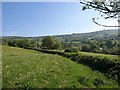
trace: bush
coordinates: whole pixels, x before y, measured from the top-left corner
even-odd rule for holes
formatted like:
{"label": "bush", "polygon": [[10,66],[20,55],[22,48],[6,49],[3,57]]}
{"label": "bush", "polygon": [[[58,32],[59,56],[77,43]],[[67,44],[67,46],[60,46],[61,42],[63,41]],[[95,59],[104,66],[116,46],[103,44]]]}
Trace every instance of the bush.
{"label": "bush", "polygon": [[95,77],[94,84],[94,85],[98,86],[106,84],[103,82],[103,80],[96,78]]}
{"label": "bush", "polygon": [[83,44],[82,47],[82,51],[84,51],[89,52],[91,49],[89,44]]}
{"label": "bush", "polygon": [[30,43],[28,39],[20,39],[22,40],[17,40],[17,44],[16,42],[17,47],[23,48],[27,48],[30,47]]}
{"label": "bush", "polygon": [[78,52],[80,50],[77,48],[70,48],[68,49],[67,49],[63,52]]}
{"label": "bush", "polygon": [[14,46],[15,48],[16,44],[16,41],[14,40],[10,40],[8,43],[9,46]]}

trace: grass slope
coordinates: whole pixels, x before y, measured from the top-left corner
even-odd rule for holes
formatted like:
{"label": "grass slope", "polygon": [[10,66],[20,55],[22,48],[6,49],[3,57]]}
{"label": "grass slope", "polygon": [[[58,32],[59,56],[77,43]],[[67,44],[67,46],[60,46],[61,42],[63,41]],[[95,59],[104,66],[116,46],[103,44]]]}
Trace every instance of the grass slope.
{"label": "grass slope", "polygon": [[36,51],[18,48],[12,47],[3,46],[2,48],[3,50],[3,54],[2,61],[3,59],[2,72],[2,76],[3,80],[2,85],[3,83],[3,88],[45,88],[66,88],[64,87],[71,88],[78,88],[93,87],[91,88],[102,87],[111,88],[118,87],[115,81],[111,80],[109,80],[99,72],[97,71],[92,71],[89,67],[73,62],[69,59],[56,55],[46,54]]}
{"label": "grass slope", "polygon": [[118,55],[114,55],[106,54],[96,53],[88,52],[84,52],[80,51],[79,54],[83,54],[88,56],[92,56],[92,55],[96,56],[100,56],[109,58],[114,59],[114,58],[118,58]]}

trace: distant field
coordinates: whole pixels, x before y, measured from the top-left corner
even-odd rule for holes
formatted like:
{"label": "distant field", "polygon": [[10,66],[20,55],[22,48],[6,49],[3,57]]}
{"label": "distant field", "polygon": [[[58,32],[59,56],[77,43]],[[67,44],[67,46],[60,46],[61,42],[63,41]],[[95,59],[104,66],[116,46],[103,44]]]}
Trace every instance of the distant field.
{"label": "distant field", "polygon": [[[83,54],[89,56],[93,55],[96,56],[101,56],[111,58],[118,58],[118,55],[114,55],[106,54],[98,53],[86,52],[80,51],[76,53]],[[50,50],[53,51],[64,52],[64,50],[59,51],[61,50]],[[72,52],[75,53],[77,52]],[[70,51],[70,53],[71,53],[71,52]]]}
{"label": "distant field", "polygon": [[114,55],[106,54],[95,53],[87,52],[81,52],[80,50],[79,54],[89,55],[100,56],[111,58],[118,58],[118,55]]}
{"label": "distant field", "polygon": [[74,62],[69,59],[62,57],[58,55],[47,54],[32,50],[22,49],[20,48],[3,46],[2,49],[3,51],[2,56],[3,54],[2,61],[3,61],[2,70],[3,88],[28,88],[26,89],[33,88],[66,88],[64,87],[71,88],[84,88],[89,87],[94,88],[98,87],[105,88],[111,88],[118,87],[116,82],[112,80],[108,79],[101,73],[97,71],[93,71],[88,67]]}
{"label": "distant field", "polygon": [[[78,52],[72,52],[73,54],[79,53],[80,54],[90,56],[99,56],[106,57],[112,59],[118,58],[117,59],[120,57],[118,55],[114,55],[106,54],[97,53],[87,52],[80,51]],[[50,50],[53,51],[64,52],[64,50],[58,51],[60,50]],[[120,63],[120,58],[119,61]],[[69,53],[69,52],[68,51],[68,53]],[[71,53],[71,52],[70,52],[70,53]]]}

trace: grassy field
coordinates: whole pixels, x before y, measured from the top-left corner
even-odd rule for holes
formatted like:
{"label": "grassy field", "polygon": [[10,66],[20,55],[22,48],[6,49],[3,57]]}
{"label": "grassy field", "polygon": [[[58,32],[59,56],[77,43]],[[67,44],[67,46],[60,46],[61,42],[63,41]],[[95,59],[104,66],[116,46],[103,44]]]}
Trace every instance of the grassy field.
{"label": "grassy field", "polygon": [[87,52],[79,52],[79,54],[90,55],[99,56],[111,58],[118,58],[118,55],[114,55],[106,54],[95,53]]}
{"label": "grassy field", "polygon": [[[80,54],[90,56],[94,56],[92,55],[96,56],[100,56],[109,58],[113,59],[114,58],[118,58],[118,55],[103,54],[99,53],[87,52],[80,51],[78,52],[72,52],[73,54],[79,53]],[[53,51],[64,52],[64,50],[50,50]],[[68,51],[68,53],[69,53],[69,52]],[[70,53],[71,53],[71,52],[70,52]]]}
{"label": "grassy field", "polygon": [[116,82],[112,80],[108,79],[101,73],[97,71],[93,71],[88,67],[74,62],[69,59],[62,57],[58,55],[47,54],[36,51],[12,47],[3,46],[2,49],[3,50],[2,57],[2,80],[3,78],[2,82],[3,88],[28,88],[26,89],[33,88],[66,88],[64,87],[71,88],[87,88],[85,87],[94,88],[111,88],[118,87]]}

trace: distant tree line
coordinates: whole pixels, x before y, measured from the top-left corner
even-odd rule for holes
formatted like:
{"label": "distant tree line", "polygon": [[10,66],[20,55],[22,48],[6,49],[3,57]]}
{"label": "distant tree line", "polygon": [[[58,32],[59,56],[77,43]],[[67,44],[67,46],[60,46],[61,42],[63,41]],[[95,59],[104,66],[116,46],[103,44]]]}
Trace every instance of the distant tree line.
{"label": "distant tree line", "polygon": [[56,49],[61,49],[66,51],[64,52],[76,52],[80,51],[91,52],[99,53],[114,54],[118,55],[120,52],[118,48],[120,47],[120,44],[119,44],[117,39],[111,38],[105,38],[107,39],[99,38],[89,38],[91,39],[82,38],[81,40],[77,39],[76,40],[73,36],[73,39],[68,39],[68,37],[63,40],[59,40],[54,37],[50,36],[46,36],[42,38],[41,41],[33,39],[31,39],[33,40],[24,38],[18,39],[8,39],[10,40],[4,39],[2,40],[2,44],[5,45],[17,47],[24,48],[28,48],[43,49],[47,49],[51,50]]}
{"label": "distant tree line", "polygon": [[92,39],[88,40],[86,38],[83,42],[79,41],[75,42],[73,41],[72,43],[72,41],[68,43],[67,42],[63,43],[64,49],[68,51],[70,51],[70,48],[72,51],[74,47],[74,52],[76,47],[76,51],[80,51],[91,52],[99,53],[110,54],[116,54],[116,55],[120,53],[119,49],[120,47],[119,41],[117,40],[112,39],[108,39],[104,40],[103,38],[103,40],[97,39],[99,40]]}
{"label": "distant tree line", "polygon": [[8,40],[4,39],[2,40],[2,44],[5,45],[16,47],[25,48],[34,48],[38,49],[36,48],[47,49],[60,49],[61,47],[61,46],[60,42],[56,39],[54,39],[54,38],[50,36],[47,36],[43,38],[42,42],[39,42],[32,40],[22,38],[24,39],[12,39]]}
{"label": "distant tree line", "polygon": [[7,45],[8,44],[10,46],[18,47],[23,48],[31,48],[29,47],[35,48],[39,47],[39,44],[38,46],[36,42],[33,42],[27,39],[19,39],[21,40],[17,39],[19,40],[12,40],[8,41]]}

